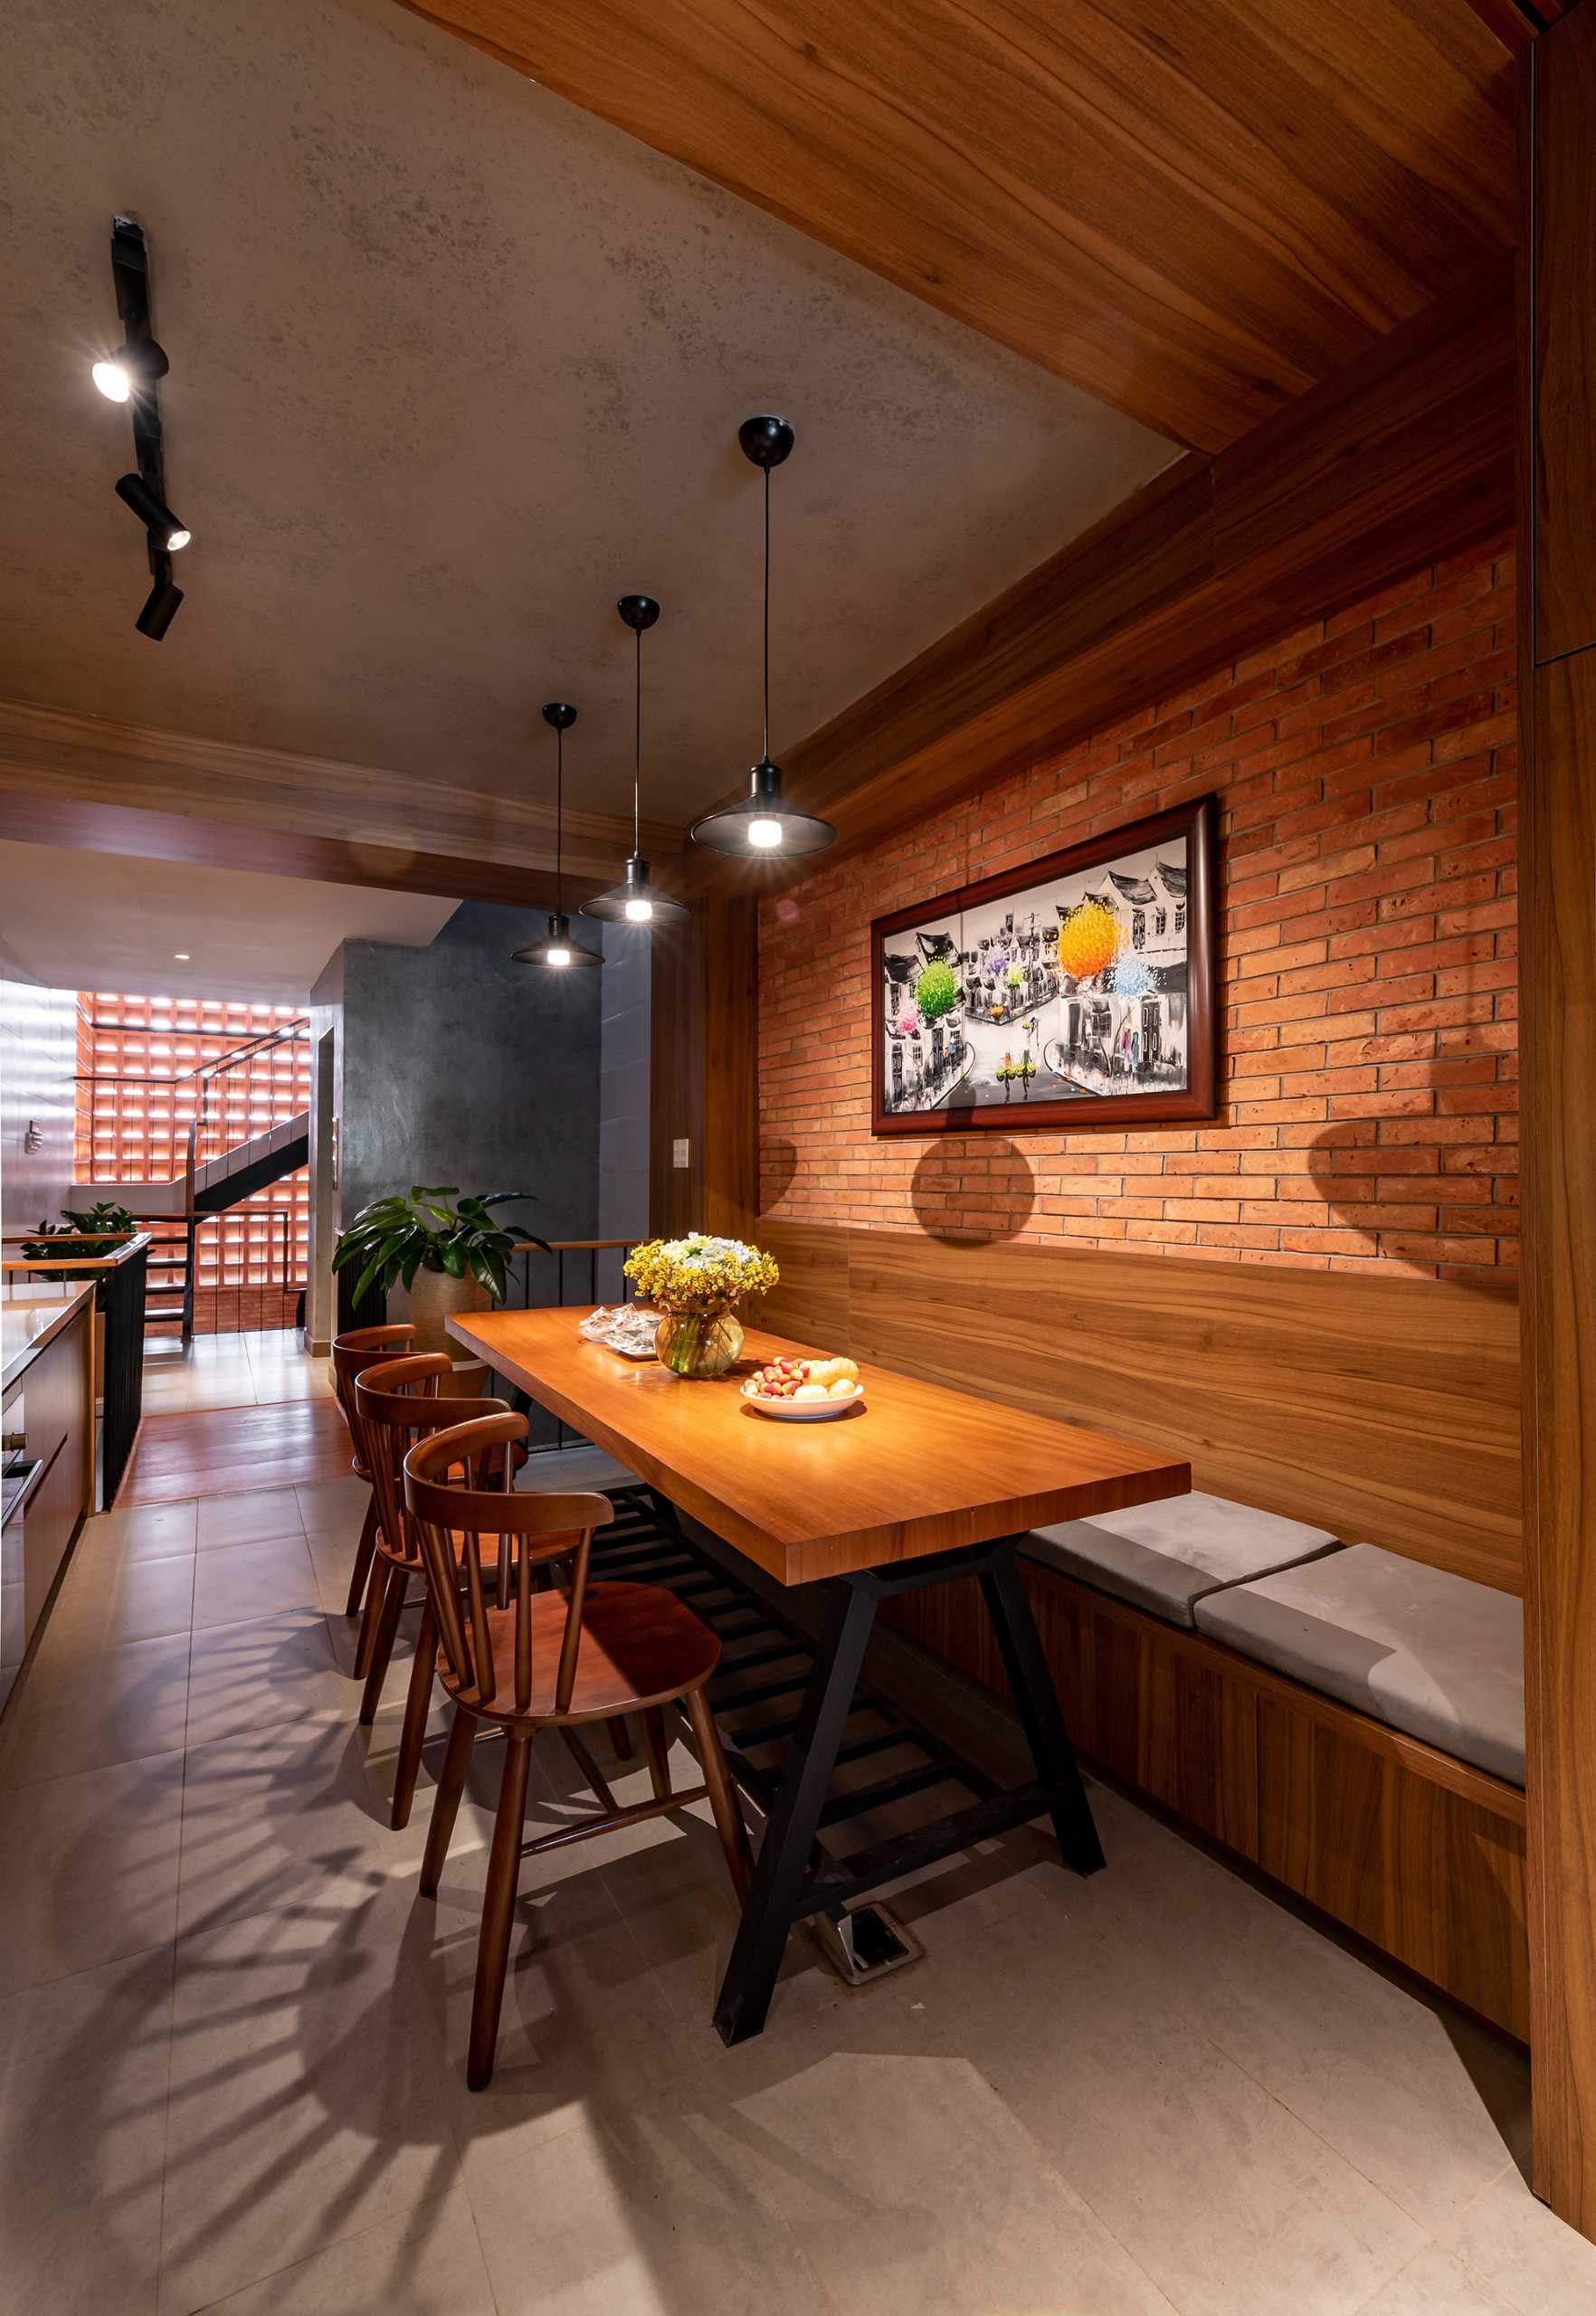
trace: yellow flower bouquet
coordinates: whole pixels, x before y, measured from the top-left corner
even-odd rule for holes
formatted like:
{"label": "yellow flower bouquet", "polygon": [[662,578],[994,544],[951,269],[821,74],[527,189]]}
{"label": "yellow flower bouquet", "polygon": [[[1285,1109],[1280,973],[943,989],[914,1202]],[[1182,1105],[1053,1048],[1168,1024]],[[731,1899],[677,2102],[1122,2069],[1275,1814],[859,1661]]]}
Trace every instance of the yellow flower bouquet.
{"label": "yellow flower bouquet", "polygon": [[744,1335],[734,1307],[746,1296],[766,1292],[779,1282],[779,1269],[773,1258],[744,1242],[695,1232],[681,1239],[648,1241],[634,1248],[625,1259],[624,1271],[641,1294],[665,1313],[656,1335],[656,1351],[662,1362],[678,1374],[692,1379],[725,1373],[740,1354]]}

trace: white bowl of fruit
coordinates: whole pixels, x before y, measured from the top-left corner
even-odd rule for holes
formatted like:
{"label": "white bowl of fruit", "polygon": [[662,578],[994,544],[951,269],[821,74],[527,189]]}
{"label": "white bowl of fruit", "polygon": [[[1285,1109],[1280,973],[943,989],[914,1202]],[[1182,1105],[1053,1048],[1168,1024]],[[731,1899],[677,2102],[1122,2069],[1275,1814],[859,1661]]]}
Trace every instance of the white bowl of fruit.
{"label": "white bowl of fruit", "polygon": [[762,1368],[744,1381],[740,1395],[758,1413],[782,1421],[801,1422],[826,1421],[844,1415],[863,1403],[864,1391],[856,1363],[848,1358],[816,1359],[782,1358]]}

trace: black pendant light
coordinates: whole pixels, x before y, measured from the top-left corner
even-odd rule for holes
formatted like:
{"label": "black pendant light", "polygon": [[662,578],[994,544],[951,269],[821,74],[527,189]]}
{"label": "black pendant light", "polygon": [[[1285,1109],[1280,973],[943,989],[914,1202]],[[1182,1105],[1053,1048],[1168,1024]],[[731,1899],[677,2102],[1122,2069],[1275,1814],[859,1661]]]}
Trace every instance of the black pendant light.
{"label": "black pendant light", "polygon": [[688,908],[655,887],[649,881],[650,865],[641,853],[641,649],[642,635],[660,617],[660,603],[647,595],[632,594],[620,598],[616,607],[622,622],[633,631],[636,644],[636,678],[634,722],[633,850],[626,861],[623,882],[583,905],[582,915],[643,925],[686,919],[690,914]]}
{"label": "black pendant light", "polygon": [[771,859],[816,853],[836,841],[836,830],[829,823],[784,802],[782,772],[769,755],[770,479],[772,470],[785,461],[794,445],[794,430],[788,421],[769,413],[746,419],[737,432],[742,452],[764,475],[763,698],[764,737],[761,760],[750,771],[750,794],[745,802],[705,816],[692,829],[693,840],[727,854]]}
{"label": "black pendant light", "polygon": [[571,936],[569,920],[563,908],[563,736],[576,721],[577,710],[565,702],[550,702],[541,709],[544,719],[556,734],[556,907],[549,916],[546,937],[513,954],[512,962],[538,963],[558,970],[602,966],[603,955],[576,943]]}

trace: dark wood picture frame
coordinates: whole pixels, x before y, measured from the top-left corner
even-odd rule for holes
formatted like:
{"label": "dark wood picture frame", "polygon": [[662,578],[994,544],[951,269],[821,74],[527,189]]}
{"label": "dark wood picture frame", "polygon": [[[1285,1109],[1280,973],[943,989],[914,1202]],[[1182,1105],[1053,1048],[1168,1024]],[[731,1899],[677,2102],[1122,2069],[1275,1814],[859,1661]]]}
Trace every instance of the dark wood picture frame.
{"label": "dark wood picture frame", "polygon": [[[1113,1129],[1210,1119],[1215,1115],[1219,1074],[1217,978],[1217,796],[1211,794],[1093,836],[1076,845],[883,916],[871,923],[869,992],[872,1018],[870,1052],[872,1132],[878,1135]],[[1183,839],[1187,852],[1186,968],[1186,1084],[1181,1087],[1078,1096],[892,1110],[886,1102],[885,945],[888,936],[1067,878],[1109,867],[1119,859]]]}

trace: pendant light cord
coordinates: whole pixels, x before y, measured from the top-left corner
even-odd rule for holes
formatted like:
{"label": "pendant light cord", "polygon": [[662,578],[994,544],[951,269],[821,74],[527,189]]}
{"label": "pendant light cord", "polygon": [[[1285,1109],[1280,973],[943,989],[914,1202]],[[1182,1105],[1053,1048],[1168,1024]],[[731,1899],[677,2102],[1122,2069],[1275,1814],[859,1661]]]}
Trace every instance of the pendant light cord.
{"label": "pendant light cord", "polygon": [[641,854],[641,628],[634,631],[636,662],[634,704],[634,856]]}
{"label": "pendant light cord", "polygon": [[556,728],[556,910],[563,915],[563,729]]}
{"label": "pendant light cord", "polygon": [[763,736],[762,756],[765,761],[769,761],[769,657],[770,624],[770,469],[763,469],[764,481],[763,673]]}

